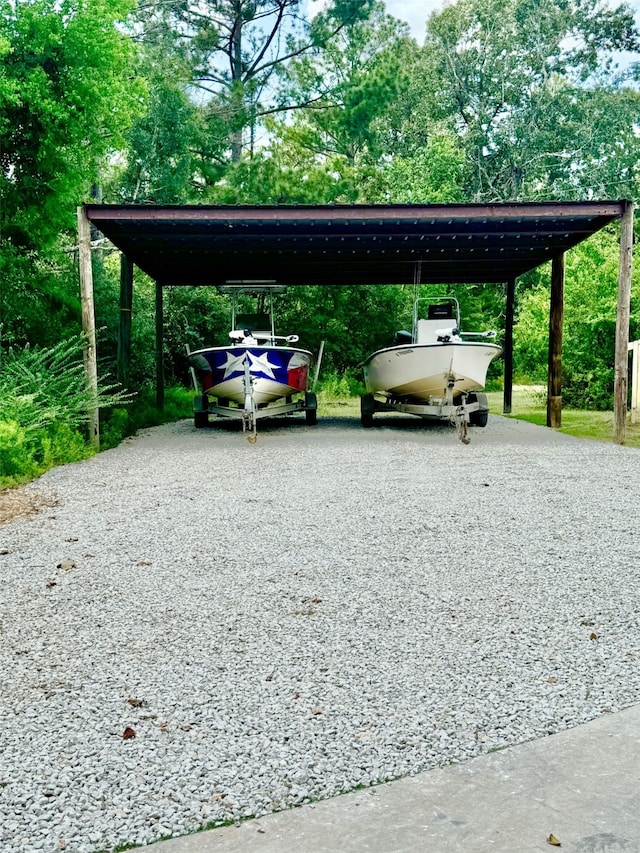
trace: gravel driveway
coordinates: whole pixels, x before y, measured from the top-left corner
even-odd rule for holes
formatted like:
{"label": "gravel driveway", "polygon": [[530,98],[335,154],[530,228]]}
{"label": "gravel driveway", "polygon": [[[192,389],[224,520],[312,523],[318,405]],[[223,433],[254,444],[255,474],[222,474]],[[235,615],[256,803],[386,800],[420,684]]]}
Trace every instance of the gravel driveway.
{"label": "gravel driveway", "polygon": [[262,423],[255,446],[229,425],[196,431],[189,420],[153,429],[87,462],[55,469],[22,492],[45,498],[40,514],[0,525],[0,850],[95,851],[186,832],[208,824],[259,814],[451,762],[558,731],[640,701],[639,543],[640,453],[636,450],[572,439],[526,423],[494,417],[463,446],[451,427],[396,417],[364,431],[356,419]]}

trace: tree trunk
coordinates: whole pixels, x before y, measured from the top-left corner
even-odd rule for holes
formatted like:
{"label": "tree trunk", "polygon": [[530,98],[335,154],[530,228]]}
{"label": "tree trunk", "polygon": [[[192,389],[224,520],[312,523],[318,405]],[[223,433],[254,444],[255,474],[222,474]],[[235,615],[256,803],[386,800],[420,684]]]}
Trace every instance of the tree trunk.
{"label": "tree trunk", "polygon": [[231,137],[231,156],[232,162],[236,163],[240,161],[242,155],[243,137],[243,122],[241,117],[244,111],[244,93],[242,59],[242,29],[244,21],[243,17],[242,2],[237,2],[236,20],[232,36],[232,76],[233,80],[231,94],[232,116],[232,124],[234,128]]}

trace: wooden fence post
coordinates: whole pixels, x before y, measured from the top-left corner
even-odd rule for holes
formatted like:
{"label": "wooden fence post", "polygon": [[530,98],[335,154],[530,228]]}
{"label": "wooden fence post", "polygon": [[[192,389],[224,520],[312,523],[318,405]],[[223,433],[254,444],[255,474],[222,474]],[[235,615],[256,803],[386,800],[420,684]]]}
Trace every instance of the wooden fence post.
{"label": "wooden fence post", "polygon": [[634,223],[634,204],[627,200],[624,204],[621,225],[617,313],[615,351],[614,395],[614,441],[623,445],[626,437],[628,374],[629,323]]}
{"label": "wooden fence post", "polygon": [[79,266],[82,318],[82,327],[85,338],[84,355],[85,374],[87,387],[90,391],[94,401],[89,411],[89,437],[91,446],[98,450],[100,441],[99,432],[99,410],[97,404],[98,383],[97,378],[97,356],[91,251],[90,224],[85,214],[83,206],[78,206],[77,211]]}
{"label": "wooden fence post", "polygon": [[636,340],[628,344],[628,350],[632,355],[631,405],[631,423],[636,424],[640,419],[640,340]]}

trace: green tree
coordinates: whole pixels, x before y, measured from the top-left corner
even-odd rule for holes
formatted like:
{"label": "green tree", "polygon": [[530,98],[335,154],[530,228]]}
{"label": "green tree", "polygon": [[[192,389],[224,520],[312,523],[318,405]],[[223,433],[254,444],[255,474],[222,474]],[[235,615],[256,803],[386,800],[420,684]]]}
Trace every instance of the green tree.
{"label": "green tree", "polygon": [[[472,201],[518,199],[546,196],[581,197],[594,188],[619,198],[621,189],[635,190],[638,144],[633,130],[638,121],[638,93],[622,89],[613,61],[615,50],[638,50],[638,35],[630,8],[624,4],[615,8],[590,0],[461,0],[429,18],[422,64],[415,70],[432,84],[424,94],[427,112],[453,124],[467,160],[467,196]],[[611,186],[610,179],[617,169],[622,178]]]}
{"label": "green tree", "polygon": [[145,102],[146,112],[135,121],[128,136],[127,145],[120,158],[111,168],[105,192],[107,199],[119,202],[173,204],[193,202],[199,199],[203,190],[203,182],[197,178],[202,173],[202,163],[199,152],[206,145],[201,109],[188,97],[189,67],[170,51],[162,52],[156,46],[142,45],[141,72],[149,88]]}
{"label": "green tree", "polygon": [[89,196],[91,186],[97,182],[104,158],[124,145],[124,134],[138,106],[143,91],[134,78],[135,51],[132,42],[121,29],[129,7],[128,0],[23,0],[19,2],[0,0],[0,48],[3,58],[0,80],[0,266],[0,322],[3,339],[48,342],[60,336],[60,327],[78,310],[77,283],[65,235],[75,233],[75,207]]}
{"label": "green tree", "polygon": [[198,91],[208,126],[209,150],[238,163],[245,149],[253,153],[265,116],[300,108],[300,103],[291,100],[291,88],[281,84],[290,61],[305,54],[316,54],[327,46],[342,30],[367,16],[372,0],[331,0],[326,9],[310,22],[304,15],[304,4],[298,0],[206,0],[202,2],[187,0],[164,0],[164,2],[140,3],[138,16],[146,41],[163,40],[168,29],[173,35],[174,49],[189,60],[193,71],[192,84]]}
{"label": "green tree", "polygon": [[370,285],[350,286],[337,284],[326,286],[303,286],[290,289],[280,300],[278,316],[280,328],[300,335],[301,344],[317,352],[322,339],[326,344],[323,372],[336,372],[339,376],[346,372],[359,377],[359,365],[373,351],[381,346],[389,345],[406,308],[406,289],[395,285]]}
{"label": "green tree", "polygon": [[274,124],[275,137],[270,153],[286,173],[294,176],[292,187],[301,187],[317,201],[366,202],[370,175],[376,175],[388,154],[386,133],[387,115],[409,79],[406,70],[410,57],[417,47],[409,37],[407,25],[386,14],[384,4],[376,1],[369,17],[342,31],[319,55],[305,56],[292,62],[289,71],[289,82],[295,92],[294,98],[308,105],[291,117]]}

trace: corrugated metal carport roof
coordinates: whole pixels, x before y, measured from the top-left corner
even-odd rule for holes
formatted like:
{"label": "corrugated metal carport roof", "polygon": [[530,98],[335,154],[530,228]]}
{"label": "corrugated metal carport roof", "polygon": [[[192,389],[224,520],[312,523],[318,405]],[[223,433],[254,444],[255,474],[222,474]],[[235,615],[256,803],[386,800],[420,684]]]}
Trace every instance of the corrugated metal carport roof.
{"label": "corrugated metal carport roof", "polygon": [[282,284],[398,284],[414,282],[418,261],[421,283],[459,282],[501,282],[512,280],[569,249],[622,215],[626,202],[513,203],[484,205],[222,206],[186,206],[86,205],[86,217],[137,266],[163,285],[219,285],[228,280],[270,279]]}

